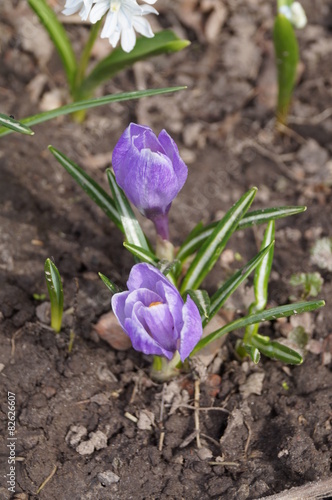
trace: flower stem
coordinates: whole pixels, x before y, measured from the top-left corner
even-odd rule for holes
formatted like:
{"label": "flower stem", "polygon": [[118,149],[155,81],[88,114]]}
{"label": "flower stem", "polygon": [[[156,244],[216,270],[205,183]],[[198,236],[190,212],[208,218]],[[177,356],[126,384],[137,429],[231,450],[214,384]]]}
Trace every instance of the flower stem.
{"label": "flower stem", "polygon": [[176,352],[173,358],[169,362],[165,357],[154,356],[152,365],[151,370],[151,377],[155,380],[160,382],[164,382],[173,378],[178,374],[178,366],[181,361],[180,356],[178,352]]}
{"label": "flower stem", "polygon": [[164,214],[166,215],[160,215],[156,217],[153,218],[153,222],[154,222],[157,234],[163,239],[165,240],[169,240],[169,231],[168,214]]}

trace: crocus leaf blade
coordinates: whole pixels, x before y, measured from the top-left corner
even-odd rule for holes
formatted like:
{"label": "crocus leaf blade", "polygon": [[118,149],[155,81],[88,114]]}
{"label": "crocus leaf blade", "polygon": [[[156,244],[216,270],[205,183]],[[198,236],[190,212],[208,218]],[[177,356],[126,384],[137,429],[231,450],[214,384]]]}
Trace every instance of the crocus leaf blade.
{"label": "crocus leaf blade", "polygon": [[288,317],[292,315],[312,311],[324,306],[325,302],[321,300],[316,301],[302,302],[280,306],[266,310],[240,318],[229,323],[223,327],[213,332],[199,341],[192,353],[192,355],[204,347],[211,342],[221,337],[234,330],[245,327],[252,324],[259,323],[263,321],[269,321],[277,319],[281,317]]}
{"label": "crocus leaf blade", "polygon": [[283,206],[279,207],[275,207],[264,209],[257,210],[248,212],[239,222],[238,229],[243,229],[266,223],[272,220],[276,220],[290,216],[299,214],[305,212],[308,208],[305,206]]}
{"label": "crocus leaf blade", "polygon": [[100,271],[98,274],[101,279],[105,285],[110,291],[113,294],[123,291],[108,278],[103,274]]}
{"label": "crocus leaf blade", "polygon": [[0,125],[1,125],[16,132],[27,135],[34,135],[34,132],[28,127],[23,124],[19,121],[11,117],[4,114],[0,113]]}
{"label": "crocus leaf blade", "polygon": [[121,221],[124,231],[128,243],[144,249],[149,253],[149,245],[136,217],[135,216],[130,204],[121,188],[117,185],[114,174],[112,173],[110,169],[107,169],[107,175],[113,196]]}
{"label": "crocus leaf blade", "polygon": [[296,78],[297,65],[299,60],[299,51],[294,29],[290,21],[282,14],[278,14],[275,19],[273,34],[278,76],[278,91],[277,114],[278,121],[282,123],[286,122],[290,103]]}
{"label": "crocus leaf blade", "polygon": [[303,360],[302,356],[298,352],[291,348],[276,341],[261,342],[260,335],[254,335],[251,340],[252,344],[252,347],[257,349],[264,355],[273,359],[276,359],[288,364],[302,364]]}
{"label": "crocus leaf blade", "polygon": [[237,227],[239,221],[249,208],[257,192],[257,188],[252,188],[240,198],[240,200],[231,208],[217,225],[210,237],[206,239],[193,261],[190,265],[182,284],[180,291],[182,295],[188,289],[197,289],[202,281],[211,270],[215,264],[229,239]]}
{"label": "crocus leaf blade", "polygon": [[155,266],[158,262],[158,258],[151,252],[139,246],[134,245],[127,242],[122,243],[126,249],[130,251],[133,255],[139,259],[140,261],[149,263]]}
{"label": "crocus leaf blade", "polygon": [[73,90],[73,88],[77,66],[75,55],[69,39],[63,26],[58,20],[55,14],[45,0],[28,0],[29,5],[37,15],[44,26],[55,46],[58,52],[65,70],[70,88]]}
{"label": "crocus leaf blade", "polygon": [[51,304],[51,326],[57,333],[61,331],[63,308],[63,289],[60,275],[58,270],[54,263],[49,259],[46,259],[44,269],[46,282]]}
{"label": "crocus leaf blade", "polygon": [[[237,230],[243,229],[266,223],[270,221],[279,219],[304,212],[308,208],[304,206],[283,206],[281,207],[277,207],[252,211],[245,214],[238,224]],[[190,237],[189,236],[181,246],[177,254],[177,258],[182,262],[199,249],[207,238],[211,236],[212,232],[216,227],[219,221],[216,221],[204,227],[201,225],[195,229],[195,233]]]}
{"label": "crocus leaf blade", "polygon": [[211,301],[210,303],[210,298],[206,290],[202,290],[200,289],[198,290],[188,290],[185,292],[185,296],[190,296],[197,306],[202,318],[208,318],[209,316],[210,307]]}
{"label": "crocus leaf blade", "polygon": [[[186,89],[186,86],[175,87],[156,89],[151,89],[122,93],[117,93],[97,98],[87,99],[73,103],[48,111],[37,114],[20,120],[21,123],[28,126],[36,125],[60,116],[74,113],[78,111],[85,110],[111,103],[125,101],[133,99],[137,99],[150,96],[173,92]],[[0,138],[13,132],[13,131],[3,126],[0,130]]]}
{"label": "crocus leaf blade", "polygon": [[218,311],[222,307],[226,301],[235,290],[239,287],[242,282],[246,280],[248,276],[252,273],[262,260],[269,251],[274,242],[271,242],[267,247],[263,249],[252,259],[244,266],[235,273],[215,292],[211,298],[211,305],[210,309],[209,320],[204,320],[203,326],[205,326],[208,322]]}
{"label": "crocus leaf blade", "polygon": [[87,173],[60,151],[49,145],[49,149],[57,160],[73,178],[78,184],[88,195],[105,213],[117,226],[122,232],[124,231],[121,220],[113,200]]}
{"label": "crocus leaf blade", "polygon": [[110,55],[103,59],[93,68],[91,72],[83,82],[81,90],[82,93],[90,93],[103,82],[111,78],[120,71],[129,66],[131,67],[135,62],[143,60],[150,57],[166,53],[176,52],[181,50],[191,43],[186,40],[182,40],[175,35],[171,30],[165,30],[155,34],[153,38],[138,37],[134,48],[131,52],[127,53],[120,47],[113,50]]}

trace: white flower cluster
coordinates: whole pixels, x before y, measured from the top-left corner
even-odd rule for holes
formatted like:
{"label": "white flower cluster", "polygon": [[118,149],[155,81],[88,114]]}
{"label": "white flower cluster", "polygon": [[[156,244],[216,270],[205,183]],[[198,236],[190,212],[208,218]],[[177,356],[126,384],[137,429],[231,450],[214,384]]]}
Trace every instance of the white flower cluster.
{"label": "white flower cluster", "polygon": [[307,18],[304,10],[302,6],[299,2],[295,1],[290,6],[284,5],[279,8],[279,13],[284,15],[292,24],[296,29],[300,29],[305,27],[307,23]]}
{"label": "white flower cluster", "polygon": [[135,30],[144,36],[150,38],[154,37],[150,24],[144,16],[150,13],[158,14],[157,10],[152,6],[157,0],[142,0],[147,4],[139,5],[136,0],[67,0],[62,14],[71,15],[78,12],[83,21],[89,19],[93,24],[98,21],[108,12],[101,34],[101,38],[108,38],[111,45],[115,48],[121,37],[121,47],[125,52],[129,52],[134,48],[136,41],[136,37]]}

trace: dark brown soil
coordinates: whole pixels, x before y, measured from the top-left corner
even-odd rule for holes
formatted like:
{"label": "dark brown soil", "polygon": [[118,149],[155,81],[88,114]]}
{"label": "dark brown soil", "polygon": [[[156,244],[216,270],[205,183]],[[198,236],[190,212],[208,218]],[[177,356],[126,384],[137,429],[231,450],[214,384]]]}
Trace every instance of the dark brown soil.
{"label": "dark brown soil", "polygon": [[[9,472],[7,391],[16,396],[16,499],[74,500],[143,499],[257,499],[323,478],[331,477],[332,353],[331,270],[317,268],[309,254],[317,238],[332,237],[331,189],[332,183],[331,38],[332,16],[329,0],[304,1],[310,24],[299,34],[302,62],[287,134],[282,136],[274,130],[273,105],[276,91],[271,38],[273,19],[272,2],[236,0],[221,2],[227,15],[218,35],[212,33],[216,14],[206,2],[160,2],[160,26],[174,28],[193,43],[184,53],[159,57],[122,73],[101,90],[105,93],[186,84],[188,91],[94,109],[80,126],[67,117],[35,127],[34,138],[13,134],[0,140],[0,275],[1,499],[10,498],[5,477]],[[277,222],[275,259],[270,288],[270,305],[285,304],[297,291],[288,282],[295,272],[320,272],[325,281],[320,296],[328,302],[326,308],[303,318],[311,338],[303,365],[291,368],[264,358],[258,366],[237,360],[234,349],[236,335],[230,336],[220,350],[207,380],[200,382],[200,406],[220,408],[200,412],[201,450],[196,445],[194,413],[191,409],[171,407],[173,393],[183,405],[192,402],[194,392],[191,374],[165,386],[153,383],[148,376],[149,359],[133,351],[117,352],[99,338],[91,326],[110,309],[110,296],[96,274],[100,271],[124,286],[133,261],[130,255],[122,251],[122,236],[55,161],[46,146],[51,143],[81,165],[108,190],[104,170],[110,163],[113,146],[131,119],[153,127],[157,131],[165,127],[177,141],[190,171],[188,181],[171,210],[171,233],[176,245],[200,219],[207,223],[224,212],[253,184],[259,188],[254,208],[283,205],[308,205],[306,213]],[[55,91],[66,87],[58,56],[50,51],[25,1],[0,3],[0,111],[20,118],[38,112],[47,95],[61,99]],[[66,314],[62,333],[56,336],[42,321],[40,303],[32,295],[46,293],[43,270],[45,258],[52,256],[63,278]],[[227,248],[241,255],[244,263],[256,253],[262,232],[259,228],[235,234]],[[241,315],[250,301],[250,281],[229,305]],[[212,291],[227,274],[227,266],[219,265],[205,286]],[[261,327],[263,332],[275,337],[295,325],[288,322]],[[86,38],[86,27],[68,26],[78,50]],[[69,331],[73,329],[76,335],[72,353],[68,353]],[[142,221],[147,232],[154,237],[150,223]],[[53,470],[54,474],[37,495],[37,491]],[[141,425],[144,416],[153,421],[150,426]],[[166,435],[160,452],[160,433]],[[45,81],[38,89],[40,74]]]}

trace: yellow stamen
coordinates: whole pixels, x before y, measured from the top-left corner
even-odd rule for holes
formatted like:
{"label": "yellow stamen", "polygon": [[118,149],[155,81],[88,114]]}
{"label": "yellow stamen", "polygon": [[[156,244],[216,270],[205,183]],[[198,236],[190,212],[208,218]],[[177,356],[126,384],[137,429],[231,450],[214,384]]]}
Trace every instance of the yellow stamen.
{"label": "yellow stamen", "polygon": [[149,306],[149,308],[157,305],[162,304],[162,302],[157,302],[159,301],[155,302],[152,302]]}

